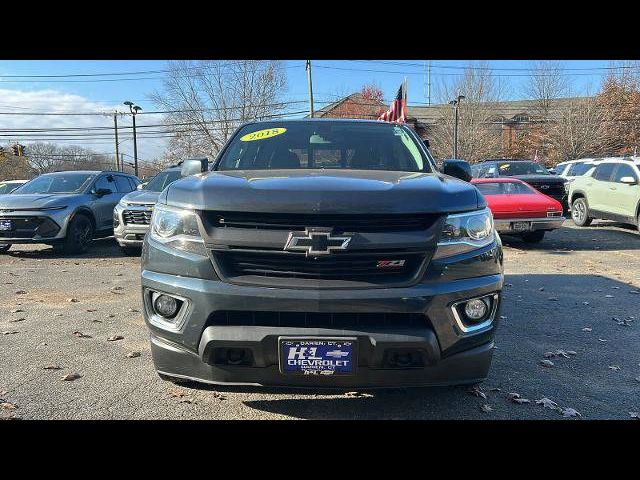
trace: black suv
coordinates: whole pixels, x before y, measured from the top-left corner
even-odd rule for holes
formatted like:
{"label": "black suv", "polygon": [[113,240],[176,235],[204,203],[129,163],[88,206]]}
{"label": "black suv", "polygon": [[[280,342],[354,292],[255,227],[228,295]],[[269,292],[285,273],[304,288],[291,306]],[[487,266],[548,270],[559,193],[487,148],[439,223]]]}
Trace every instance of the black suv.
{"label": "black suv", "polygon": [[[428,149],[408,126],[374,121],[307,119],[243,124],[217,156],[212,171],[178,180],[163,190],[153,213],[149,234],[145,236],[142,258],[142,290],[145,320],[149,328],[154,364],[160,376],[167,379],[190,379],[210,383],[330,387],[405,386],[476,383],[488,376],[503,284],[502,249],[483,195],[470,183],[438,172]],[[471,177],[467,162],[445,161],[444,171]],[[184,161],[184,176],[196,161]]]}
{"label": "black suv", "polygon": [[533,161],[528,160],[506,159],[490,159],[471,166],[473,178],[513,177],[526,182],[542,193],[555,199],[561,203],[565,212],[568,211],[567,195],[564,186],[566,182],[565,178],[549,173],[545,167]]}

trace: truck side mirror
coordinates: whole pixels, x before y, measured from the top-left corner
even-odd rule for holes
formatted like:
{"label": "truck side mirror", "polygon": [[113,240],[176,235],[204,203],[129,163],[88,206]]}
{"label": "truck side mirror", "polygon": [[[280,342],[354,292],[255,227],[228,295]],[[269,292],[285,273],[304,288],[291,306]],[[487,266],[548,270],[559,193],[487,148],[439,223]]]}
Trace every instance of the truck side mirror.
{"label": "truck side mirror", "polygon": [[188,176],[197,174],[205,172],[208,170],[208,157],[197,157],[183,160],[181,167],[181,176]]}
{"label": "truck side mirror", "polygon": [[469,182],[472,178],[471,166],[467,161],[459,159],[447,159],[443,161],[441,171],[445,174]]}

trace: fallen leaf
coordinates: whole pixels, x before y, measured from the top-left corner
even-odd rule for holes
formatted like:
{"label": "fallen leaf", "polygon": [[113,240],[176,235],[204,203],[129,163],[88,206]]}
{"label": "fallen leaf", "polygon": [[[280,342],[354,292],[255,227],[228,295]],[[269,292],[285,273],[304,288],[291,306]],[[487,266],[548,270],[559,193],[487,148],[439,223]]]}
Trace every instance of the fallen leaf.
{"label": "fallen leaf", "polygon": [[608,368],[611,370],[615,371],[619,371],[620,369],[620,367],[616,365],[610,365]]}
{"label": "fallen leaf", "polygon": [[514,403],[521,404],[530,403],[530,399],[522,398],[520,394],[513,392],[508,394],[508,398]]}
{"label": "fallen leaf", "polygon": [[551,301],[557,301],[560,299],[557,297],[550,297],[546,300]]}
{"label": "fallen leaf", "polygon": [[592,330],[592,328],[588,327],[586,327],[582,329],[582,331],[587,332],[591,332]]}
{"label": "fallen leaf", "polygon": [[5,331],[0,332],[3,335],[8,335],[20,333],[18,331],[12,330],[7,330]]}
{"label": "fallen leaf", "polygon": [[551,361],[547,359],[544,359],[539,362],[540,364],[541,365],[547,368],[555,367],[554,366],[555,364]]}
{"label": "fallen leaf", "polygon": [[131,358],[136,358],[141,356],[141,353],[137,351],[133,351],[126,354],[126,357]]}
{"label": "fallen leaf", "polygon": [[598,338],[599,341],[602,342],[607,342],[607,340],[602,338]]}
{"label": "fallen leaf", "polygon": [[18,408],[19,407],[15,404],[10,402],[2,402],[1,404],[0,402],[0,407],[6,410],[14,410]]}
{"label": "fallen leaf", "polygon": [[175,389],[168,392],[168,395],[174,398],[181,398],[187,396],[188,394],[186,391],[178,389]]}
{"label": "fallen leaf", "polygon": [[67,374],[60,378],[64,381],[73,381],[77,379],[81,378],[81,375],[77,373],[71,373]]}
{"label": "fallen leaf", "polygon": [[487,398],[486,394],[482,391],[480,387],[476,385],[476,386],[471,387],[466,391],[472,395],[485,399]]}
{"label": "fallen leaf", "polygon": [[43,369],[48,370],[59,370],[63,368],[58,365],[59,364],[49,364],[45,366],[44,365]]}
{"label": "fallen leaf", "polygon": [[495,387],[491,388],[490,387],[489,391],[495,391],[500,392],[501,390],[501,388]]}
{"label": "fallen leaf", "polygon": [[16,290],[15,293],[16,295],[20,295],[27,294],[27,291],[25,290],[19,289],[21,290]]}
{"label": "fallen leaf", "polygon": [[73,335],[79,338],[92,338],[91,335],[85,334],[79,331],[76,331],[72,332]]}
{"label": "fallen leaf", "polygon": [[13,319],[9,320],[9,323],[15,323],[19,322],[24,321],[27,319],[23,317],[15,319]]}
{"label": "fallen leaf", "polygon": [[566,418],[573,417],[582,417],[582,415],[576,410],[572,408],[564,408],[566,409],[562,410],[563,414],[563,417],[568,417]]}
{"label": "fallen leaf", "polygon": [[69,298],[68,297],[67,302],[72,303],[77,303],[79,302],[78,299],[74,298]]}
{"label": "fallen leaf", "polygon": [[569,358],[569,357],[568,353],[562,350],[558,350],[554,353],[556,353],[556,355],[561,356],[565,358]]}
{"label": "fallen leaf", "polygon": [[128,312],[132,312],[139,313],[139,310],[138,309],[130,308],[129,307]]}
{"label": "fallen leaf", "polygon": [[640,382],[640,376],[639,376],[634,379],[638,382]]}
{"label": "fallen leaf", "polygon": [[541,291],[544,291],[544,287],[541,287],[537,290]]}
{"label": "fallen leaf", "polygon": [[482,404],[480,408],[484,413],[489,413],[494,410],[493,409],[490,405],[486,404]]}
{"label": "fallen leaf", "polygon": [[612,295],[605,295],[605,298],[614,298],[614,296]]}
{"label": "fallen leaf", "polygon": [[637,412],[629,412],[629,414],[631,418],[640,420],[640,414]]}
{"label": "fallen leaf", "polygon": [[583,305],[589,305],[591,304],[587,301],[582,302]]}
{"label": "fallen leaf", "polygon": [[14,309],[9,312],[11,313],[18,313],[25,312],[23,311],[25,310],[17,308],[19,309]]}
{"label": "fallen leaf", "polygon": [[545,352],[543,355],[544,358],[551,358],[557,355],[553,352]]}
{"label": "fallen leaf", "polygon": [[573,356],[577,355],[577,352],[573,351],[567,351],[566,353],[571,356]]}
{"label": "fallen leaf", "polygon": [[631,294],[640,294],[640,291],[638,290],[632,290],[628,292]]}
{"label": "fallen leaf", "polygon": [[114,335],[107,338],[107,341],[115,341],[124,339],[124,337],[120,335]]}
{"label": "fallen leaf", "polygon": [[557,403],[553,401],[546,397],[544,397],[540,399],[535,401],[535,403],[539,405],[543,405],[544,408],[558,409],[559,407]]}
{"label": "fallen leaf", "polygon": [[94,309],[88,308],[90,309],[86,309],[86,311],[91,313],[92,312],[96,312],[97,310],[98,309]]}

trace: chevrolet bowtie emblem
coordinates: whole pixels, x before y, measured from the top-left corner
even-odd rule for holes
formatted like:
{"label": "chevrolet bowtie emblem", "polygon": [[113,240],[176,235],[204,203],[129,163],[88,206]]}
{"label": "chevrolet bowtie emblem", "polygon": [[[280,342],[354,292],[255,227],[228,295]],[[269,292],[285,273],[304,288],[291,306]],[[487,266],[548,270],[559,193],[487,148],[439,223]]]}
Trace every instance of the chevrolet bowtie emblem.
{"label": "chevrolet bowtie emblem", "polygon": [[332,236],[331,230],[321,230],[308,228],[303,232],[290,232],[284,250],[291,251],[304,251],[306,256],[325,255],[337,250],[345,250],[351,240],[351,237],[345,236]]}

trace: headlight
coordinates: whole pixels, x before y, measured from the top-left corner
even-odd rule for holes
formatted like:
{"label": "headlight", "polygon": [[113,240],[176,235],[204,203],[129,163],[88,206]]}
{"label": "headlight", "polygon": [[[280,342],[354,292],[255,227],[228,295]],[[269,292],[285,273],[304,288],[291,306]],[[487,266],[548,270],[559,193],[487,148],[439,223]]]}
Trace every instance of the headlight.
{"label": "headlight", "polygon": [[495,239],[495,234],[492,214],[488,207],[482,210],[466,213],[449,215],[445,221],[441,237],[435,254],[433,258],[444,258],[474,250],[491,244]]}
{"label": "headlight", "polygon": [[193,211],[157,204],[154,209],[151,221],[150,232],[151,238],[166,245],[182,250],[205,255],[204,242],[200,234],[197,216]]}

